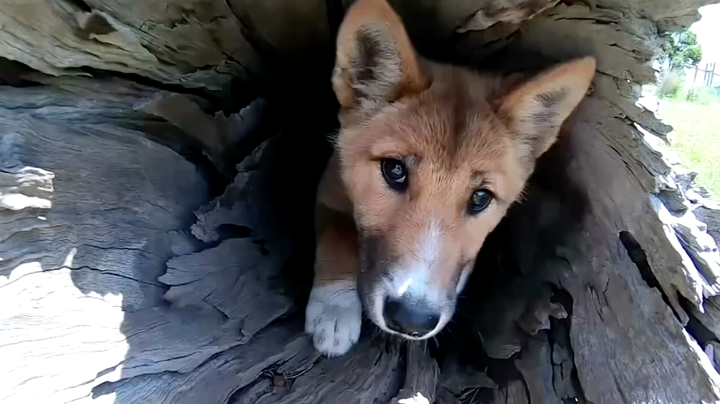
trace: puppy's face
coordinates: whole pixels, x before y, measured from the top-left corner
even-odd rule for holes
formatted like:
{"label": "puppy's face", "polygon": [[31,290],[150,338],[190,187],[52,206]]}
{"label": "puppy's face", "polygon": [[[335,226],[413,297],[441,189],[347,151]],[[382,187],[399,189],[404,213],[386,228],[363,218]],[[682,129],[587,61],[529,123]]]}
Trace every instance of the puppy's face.
{"label": "puppy's face", "polygon": [[412,339],[429,338],[441,330],[453,316],[457,296],[473,268],[475,257],[486,238],[520,194],[537,158],[554,143],[560,126],[584,95],[594,72],[594,59],[582,59],[558,66],[525,83],[508,85],[493,77],[483,77],[457,67],[427,63],[422,69],[398,17],[384,0],[358,0],[349,11],[339,33],[337,59],[333,84],[342,108],[340,118],[342,126],[337,142],[342,178],[354,207],[354,214],[360,237],[360,262],[359,289],[367,315],[383,330]]}
{"label": "puppy's face", "polygon": [[438,332],[453,315],[457,296],[473,267],[475,257],[483,242],[504,215],[509,205],[517,198],[532,167],[526,151],[512,141],[511,134],[501,119],[496,116],[485,99],[486,83],[470,73],[438,66],[433,73],[433,81],[429,88],[386,106],[361,123],[345,127],[338,138],[343,178],[354,207],[355,218],[361,237],[361,258],[360,289],[367,315],[385,331],[401,333],[410,338],[426,338]]}

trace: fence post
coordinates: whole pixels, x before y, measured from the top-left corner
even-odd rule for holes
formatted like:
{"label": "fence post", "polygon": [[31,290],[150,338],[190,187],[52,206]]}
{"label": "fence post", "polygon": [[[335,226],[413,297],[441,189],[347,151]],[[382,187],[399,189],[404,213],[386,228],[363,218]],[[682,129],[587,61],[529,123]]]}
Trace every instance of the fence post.
{"label": "fence post", "polygon": [[714,80],[716,63],[714,61],[712,64],[712,69],[709,76],[708,83],[708,88],[712,88],[712,85]]}

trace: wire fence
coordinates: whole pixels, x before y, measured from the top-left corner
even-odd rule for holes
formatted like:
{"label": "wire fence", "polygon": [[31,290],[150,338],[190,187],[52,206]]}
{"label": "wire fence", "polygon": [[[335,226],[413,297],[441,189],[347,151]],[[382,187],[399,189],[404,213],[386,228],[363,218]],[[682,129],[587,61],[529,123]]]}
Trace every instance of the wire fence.
{"label": "wire fence", "polygon": [[715,86],[720,85],[720,80],[715,79],[715,76],[720,76],[720,71],[716,74],[716,63],[705,63],[704,69],[697,65],[686,65],[685,67],[688,78],[692,77],[692,82],[691,87],[694,88],[701,86],[708,88],[712,88]]}

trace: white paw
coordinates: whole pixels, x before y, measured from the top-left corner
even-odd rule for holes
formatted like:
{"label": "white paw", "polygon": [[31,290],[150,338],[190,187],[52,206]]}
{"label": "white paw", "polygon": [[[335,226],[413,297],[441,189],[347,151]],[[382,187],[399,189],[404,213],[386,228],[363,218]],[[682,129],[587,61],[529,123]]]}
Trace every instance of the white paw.
{"label": "white paw", "polygon": [[306,310],[305,332],[311,335],[316,349],[329,357],[343,355],[358,341],[361,330],[361,323],[362,307],[354,283],[346,282],[340,282],[331,284],[313,287]]}

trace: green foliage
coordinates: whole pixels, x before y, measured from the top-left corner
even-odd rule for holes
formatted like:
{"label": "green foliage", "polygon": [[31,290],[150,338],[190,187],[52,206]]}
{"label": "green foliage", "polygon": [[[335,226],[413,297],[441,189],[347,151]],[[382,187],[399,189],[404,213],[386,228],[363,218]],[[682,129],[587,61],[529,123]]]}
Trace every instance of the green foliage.
{"label": "green foliage", "polygon": [[660,61],[668,64],[670,70],[681,70],[686,64],[697,65],[702,59],[702,49],[700,44],[698,43],[696,34],[688,30],[675,33],[666,37],[665,41],[661,47],[661,54],[659,58]]}
{"label": "green foliage", "polygon": [[698,64],[702,59],[703,55],[702,50],[699,44],[697,45],[686,48],[685,52],[685,56],[689,63],[694,66]]}
{"label": "green foliage", "polygon": [[696,87],[688,90],[685,96],[685,100],[692,103],[700,105],[709,105],[710,103],[717,102],[718,98],[716,94],[711,90],[705,87]]}

